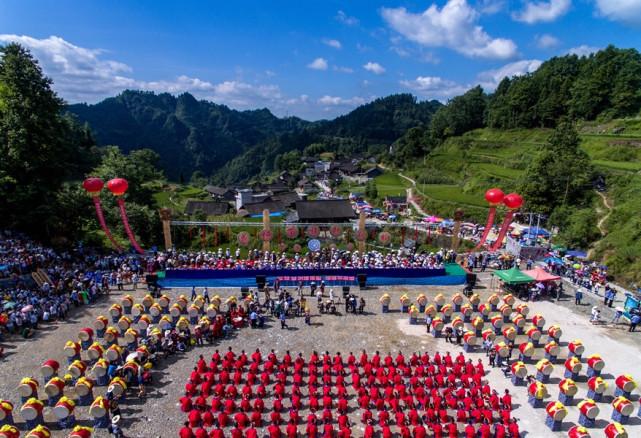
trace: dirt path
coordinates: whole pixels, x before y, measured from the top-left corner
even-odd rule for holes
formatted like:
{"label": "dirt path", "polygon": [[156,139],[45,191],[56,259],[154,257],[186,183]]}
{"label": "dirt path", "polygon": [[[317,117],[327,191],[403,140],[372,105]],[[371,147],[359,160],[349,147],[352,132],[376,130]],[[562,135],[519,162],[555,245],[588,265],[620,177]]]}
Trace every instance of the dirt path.
{"label": "dirt path", "polygon": [[607,234],[607,230],[603,227],[604,222],[605,222],[611,213],[613,208],[613,204],[611,200],[606,197],[602,192],[597,191],[597,193],[602,199],[605,206],[608,210],[607,214],[600,219],[597,224],[597,226],[601,232],[602,236],[604,236]]}

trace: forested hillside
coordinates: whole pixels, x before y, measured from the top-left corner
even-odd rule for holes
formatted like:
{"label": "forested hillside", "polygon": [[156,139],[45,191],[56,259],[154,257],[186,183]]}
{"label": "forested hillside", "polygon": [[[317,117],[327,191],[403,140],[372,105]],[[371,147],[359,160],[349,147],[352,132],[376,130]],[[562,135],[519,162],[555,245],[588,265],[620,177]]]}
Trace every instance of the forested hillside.
{"label": "forested hillside", "polygon": [[147,92],[127,90],[116,97],[109,98],[95,105],[79,104],[69,106],[69,111],[75,114],[81,122],[88,122],[99,145],[117,145],[124,152],[146,148],[152,149],[161,156],[161,166],[167,176],[174,181],[189,180],[196,171],[208,176],[240,153],[266,139],[307,126],[309,123],[293,117],[282,119],[277,118],[266,109],[250,111],[234,111],[225,106],[205,101],[197,101],[189,92],[176,97],[167,93],[157,94]]}

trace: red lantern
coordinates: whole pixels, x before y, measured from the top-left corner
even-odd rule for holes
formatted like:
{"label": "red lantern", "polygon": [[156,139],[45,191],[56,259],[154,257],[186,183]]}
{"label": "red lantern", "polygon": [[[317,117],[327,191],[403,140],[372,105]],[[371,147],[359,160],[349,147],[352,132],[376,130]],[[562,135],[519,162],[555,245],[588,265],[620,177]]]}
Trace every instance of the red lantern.
{"label": "red lantern", "polygon": [[513,193],[509,194],[504,197],[503,202],[508,209],[516,210],[517,209],[521,207],[523,203],[523,200],[521,196],[517,194]]}
{"label": "red lantern", "polygon": [[121,178],[116,178],[110,180],[107,184],[107,189],[117,196],[122,196],[127,191],[128,187],[128,182]]}
{"label": "red lantern", "polygon": [[486,192],[485,197],[485,198],[492,206],[496,206],[503,202],[505,196],[504,192],[499,189],[491,189]]}
{"label": "red lantern", "polygon": [[83,183],[83,187],[93,196],[94,196],[98,195],[101,190],[103,189],[104,185],[103,181],[101,179],[97,178],[87,178]]}

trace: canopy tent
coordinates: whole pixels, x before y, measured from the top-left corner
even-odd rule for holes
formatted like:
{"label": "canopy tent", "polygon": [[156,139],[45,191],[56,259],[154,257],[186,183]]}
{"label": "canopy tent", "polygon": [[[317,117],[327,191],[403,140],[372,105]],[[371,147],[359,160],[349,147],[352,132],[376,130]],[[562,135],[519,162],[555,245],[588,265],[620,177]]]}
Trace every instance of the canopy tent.
{"label": "canopy tent", "polygon": [[526,228],[522,230],[525,233],[533,234],[538,235],[542,235],[547,236],[551,234],[548,231],[541,228],[538,228],[534,227],[532,228]]}
{"label": "canopy tent", "polygon": [[504,281],[508,284],[515,284],[530,283],[535,281],[535,279],[514,267],[507,270],[496,270],[492,273]]}
{"label": "canopy tent", "polygon": [[523,273],[534,278],[538,282],[542,282],[560,280],[561,278],[560,276],[556,276],[551,274],[547,272],[541,267],[536,267],[535,269],[523,271]]}

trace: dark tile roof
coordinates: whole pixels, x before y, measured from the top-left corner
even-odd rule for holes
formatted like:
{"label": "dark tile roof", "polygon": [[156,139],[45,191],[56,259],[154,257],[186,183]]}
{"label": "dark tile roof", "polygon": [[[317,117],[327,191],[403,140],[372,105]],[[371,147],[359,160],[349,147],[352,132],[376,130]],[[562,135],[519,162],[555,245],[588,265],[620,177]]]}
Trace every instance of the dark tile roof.
{"label": "dark tile roof", "polygon": [[216,186],[208,185],[203,188],[203,190],[216,195],[221,196],[231,191],[231,189],[218,187]]}
{"label": "dark tile roof", "polygon": [[298,194],[294,192],[286,192],[284,193],[280,193],[272,195],[271,198],[276,201],[282,201],[286,207],[288,207],[292,206],[297,202],[301,200]]}
{"label": "dark tile roof", "polygon": [[188,201],[183,214],[189,215],[193,215],[196,211],[202,211],[209,215],[220,215],[227,214],[229,210],[230,205],[226,202],[218,202],[196,201]]}
{"label": "dark tile roof", "polygon": [[405,196],[386,196],[386,201],[390,202],[390,201],[396,204],[406,204],[407,202],[407,197]]}
{"label": "dark tile roof", "polygon": [[281,201],[269,201],[250,204],[243,205],[243,208],[252,216],[258,215],[262,214],[264,210],[269,210],[270,213],[274,213],[281,212],[286,210],[285,204]]}
{"label": "dark tile roof", "polygon": [[296,209],[300,220],[312,220],[335,219],[349,219],[355,217],[355,213],[349,200],[324,200],[322,201],[300,201],[296,202]]}

